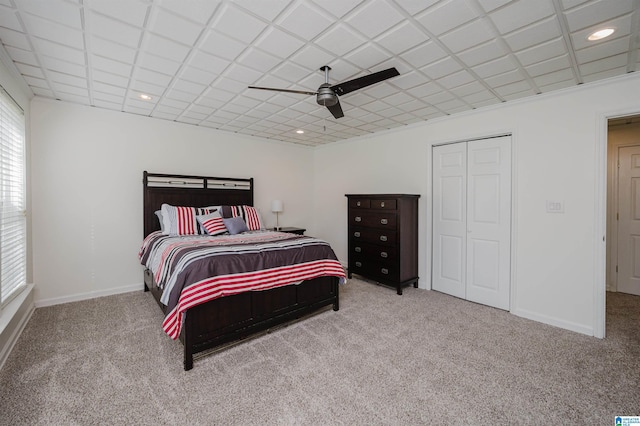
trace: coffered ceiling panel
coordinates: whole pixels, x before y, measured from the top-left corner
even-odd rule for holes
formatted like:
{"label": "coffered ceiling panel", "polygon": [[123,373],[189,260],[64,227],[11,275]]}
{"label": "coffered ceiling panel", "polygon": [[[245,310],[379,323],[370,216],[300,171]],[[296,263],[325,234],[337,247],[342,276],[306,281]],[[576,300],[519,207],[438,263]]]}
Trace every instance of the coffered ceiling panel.
{"label": "coffered ceiling panel", "polygon": [[[35,96],[43,97],[282,141],[313,146],[376,132],[638,71],[640,39],[640,0],[206,0],[1,0],[0,5],[0,59],[21,76]],[[256,86],[315,92],[325,80],[324,65],[330,66],[330,86],[393,67],[401,74],[338,97],[345,116],[337,119],[311,95],[252,89]],[[616,32],[600,41],[587,40],[594,31],[612,27]]]}

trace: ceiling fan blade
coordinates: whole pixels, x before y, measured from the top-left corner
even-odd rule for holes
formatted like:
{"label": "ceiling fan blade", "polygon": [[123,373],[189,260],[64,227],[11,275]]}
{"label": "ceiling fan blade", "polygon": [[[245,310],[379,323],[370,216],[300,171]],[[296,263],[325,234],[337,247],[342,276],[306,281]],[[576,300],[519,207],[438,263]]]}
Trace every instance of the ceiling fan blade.
{"label": "ceiling fan blade", "polygon": [[377,83],[399,75],[399,73],[395,67],[384,70],[338,84],[331,87],[337,95],[343,95],[354,91]]}
{"label": "ceiling fan blade", "polygon": [[315,95],[318,93],[316,92],[304,91],[300,90],[284,89],[276,88],[260,87],[254,86],[250,86],[247,88],[254,89],[276,91],[282,92],[300,94],[311,95]]}
{"label": "ceiling fan blade", "polygon": [[340,104],[339,101],[337,103],[331,106],[327,106],[327,107],[334,117],[335,118],[337,119],[345,116],[343,112]]}

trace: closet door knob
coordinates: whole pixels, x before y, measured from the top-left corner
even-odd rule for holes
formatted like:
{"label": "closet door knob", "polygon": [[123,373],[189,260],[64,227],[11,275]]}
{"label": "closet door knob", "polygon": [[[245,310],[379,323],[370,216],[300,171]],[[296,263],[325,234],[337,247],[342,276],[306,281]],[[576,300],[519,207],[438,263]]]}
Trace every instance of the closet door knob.
{"label": "closet door knob", "polygon": [[354,220],[357,222],[361,222],[361,220],[362,220],[360,216],[356,216]]}
{"label": "closet door knob", "polygon": [[388,220],[383,218],[384,219],[381,219],[380,223],[384,225],[388,224]]}
{"label": "closet door knob", "polygon": [[354,231],[354,237],[360,237],[360,232],[356,231],[355,233]]}
{"label": "closet door knob", "polygon": [[386,235],[381,235],[380,237],[380,241],[386,242],[388,240]]}

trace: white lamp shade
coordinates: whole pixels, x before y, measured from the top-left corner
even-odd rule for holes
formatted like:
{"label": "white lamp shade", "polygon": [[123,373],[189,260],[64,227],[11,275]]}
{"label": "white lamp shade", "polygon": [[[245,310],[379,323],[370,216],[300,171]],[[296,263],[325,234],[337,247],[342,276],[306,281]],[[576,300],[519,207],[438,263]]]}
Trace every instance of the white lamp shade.
{"label": "white lamp shade", "polygon": [[280,200],[274,200],[272,201],[271,210],[273,212],[282,212],[283,210],[283,202]]}

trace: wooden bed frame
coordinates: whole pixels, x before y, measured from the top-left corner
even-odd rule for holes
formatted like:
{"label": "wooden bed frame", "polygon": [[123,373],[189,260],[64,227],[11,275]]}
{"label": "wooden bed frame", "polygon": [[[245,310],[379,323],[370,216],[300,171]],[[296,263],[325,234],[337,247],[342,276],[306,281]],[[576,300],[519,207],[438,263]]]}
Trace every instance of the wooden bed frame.
{"label": "wooden bed frame", "polygon": [[[193,369],[193,359],[195,354],[238,340],[317,311],[322,308],[332,304],[334,312],[339,309],[338,277],[321,277],[295,285],[291,285],[264,291],[254,291],[216,299],[189,309],[186,313],[180,338],[184,345],[184,370]],[[144,237],[161,228],[155,213],[163,203],[181,206],[202,207],[220,205],[253,205],[253,179],[241,179],[148,173],[143,172]],[[154,281],[152,272],[145,268],[144,273],[144,291],[150,291],[162,310],[166,315],[166,306],[160,302],[161,292]]]}

